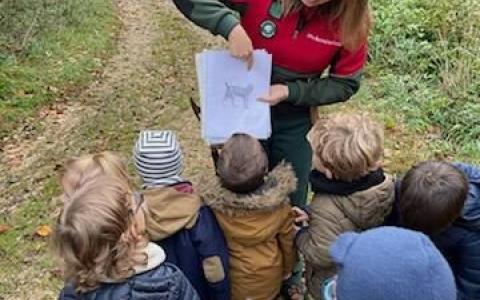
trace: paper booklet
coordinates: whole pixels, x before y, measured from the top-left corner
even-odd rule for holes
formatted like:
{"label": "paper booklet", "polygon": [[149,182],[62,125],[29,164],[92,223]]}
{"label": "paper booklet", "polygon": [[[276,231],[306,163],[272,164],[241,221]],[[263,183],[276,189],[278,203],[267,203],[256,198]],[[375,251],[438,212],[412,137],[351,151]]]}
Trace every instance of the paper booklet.
{"label": "paper booklet", "polygon": [[265,50],[254,50],[254,64],[248,71],[246,62],[232,57],[228,51],[222,50],[217,51],[209,50],[196,55],[196,68],[199,87],[201,106],[201,125],[202,137],[211,145],[224,143],[233,133],[247,133],[259,139],[267,139],[271,133],[270,109],[268,104],[257,100],[258,97],[268,93],[270,85],[272,58]]}

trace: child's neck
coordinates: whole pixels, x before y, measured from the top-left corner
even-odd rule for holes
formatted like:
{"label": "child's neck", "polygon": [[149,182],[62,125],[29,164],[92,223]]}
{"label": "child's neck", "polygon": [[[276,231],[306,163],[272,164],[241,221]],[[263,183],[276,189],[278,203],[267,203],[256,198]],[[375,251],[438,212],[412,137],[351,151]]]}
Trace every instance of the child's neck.
{"label": "child's neck", "polygon": [[351,181],[346,181],[335,179],[331,179],[327,178],[324,174],[316,170],[313,170],[310,175],[310,179],[312,190],[316,193],[323,193],[341,195],[349,195],[361,191],[365,190],[382,183],[386,179],[382,169],[380,168],[374,171],[373,171],[358,179]]}

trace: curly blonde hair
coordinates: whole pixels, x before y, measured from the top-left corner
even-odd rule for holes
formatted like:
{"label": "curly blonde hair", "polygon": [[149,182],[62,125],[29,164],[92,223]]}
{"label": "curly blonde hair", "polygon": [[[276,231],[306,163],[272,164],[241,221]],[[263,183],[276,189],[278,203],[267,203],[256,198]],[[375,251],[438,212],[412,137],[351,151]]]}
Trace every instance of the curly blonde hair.
{"label": "curly blonde hair", "polygon": [[113,177],[101,176],[83,185],[71,194],[58,219],[53,237],[53,242],[55,251],[63,263],[65,280],[73,283],[80,294],[96,288],[102,282],[109,281],[120,281],[134,275],[134,265],[145,264],[147,259],[146,255],[142,250],[146,245],[147,241],[137,224],[134,214],[133,196],[128,185]]}
{"label": "curly blonde hair", "polygon": [[337,114],[318,120],[309,133],[308,138],[311,144],[313,152],[313,165],[318,171],[323,167],[329,170],[336,179],[347,181],[351,181],[357,179],[378,168],[383,155],[384,144],[383,128],[377,123],[373,121],[366,115],[354,114]]}
{"label": "curly blonde hair", "polygon": [[132,182],[128,174],[127,167],[120,155],[109,151],[105,151],[95,154],[90,154],[70,159],[64,166],[64,172],[60,180],[63,193],[62,197],[64,201],[72,194],[84,184],[98,176],[105,175],[111,176],[121,181],[123,181],[130,186],[132,186]]}

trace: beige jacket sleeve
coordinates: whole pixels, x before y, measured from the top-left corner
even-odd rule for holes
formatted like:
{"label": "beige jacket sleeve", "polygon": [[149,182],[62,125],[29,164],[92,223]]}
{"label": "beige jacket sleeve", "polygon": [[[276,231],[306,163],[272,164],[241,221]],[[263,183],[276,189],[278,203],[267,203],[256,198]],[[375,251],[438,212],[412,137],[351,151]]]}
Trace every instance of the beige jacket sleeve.
{"label": "beige jacket sleeve", "polygon": [[282,222],[278,236],[279,245],[282,252],[284,265],[284,270],[283,275],[286,275],[292,272],[296,259],[296,251],[294,243],[294,218],[291,209],[290,205],[284,205],[281,210],[283,218],[281,218]]}
{"label": "beige jacket sleeve", "polygon": [[333,262],[330,256],[329,251],[330,246],[334,242],[338,235],[346,231],[354,230],[355,226],[347,219],[339,208],[328,198],[314,199],[310,205],[311,211],[309,227],[298,233],[296,240],[297,247],[304,256],[307,262],[319,268],[329,268],[333,266]]}

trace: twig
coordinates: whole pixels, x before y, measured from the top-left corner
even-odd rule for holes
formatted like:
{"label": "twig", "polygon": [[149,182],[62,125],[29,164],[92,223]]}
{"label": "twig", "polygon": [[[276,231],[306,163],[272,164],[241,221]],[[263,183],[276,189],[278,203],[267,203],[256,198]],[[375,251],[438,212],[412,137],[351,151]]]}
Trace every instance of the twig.
{"label": "twig", "polygon": [[24,36],[20,47],[20,51],[22,51],[24,50],[27,43],[32,34],[34,26],[35,26],[37,20],[39,9],[36,9],[34,17],[31,23]]}

